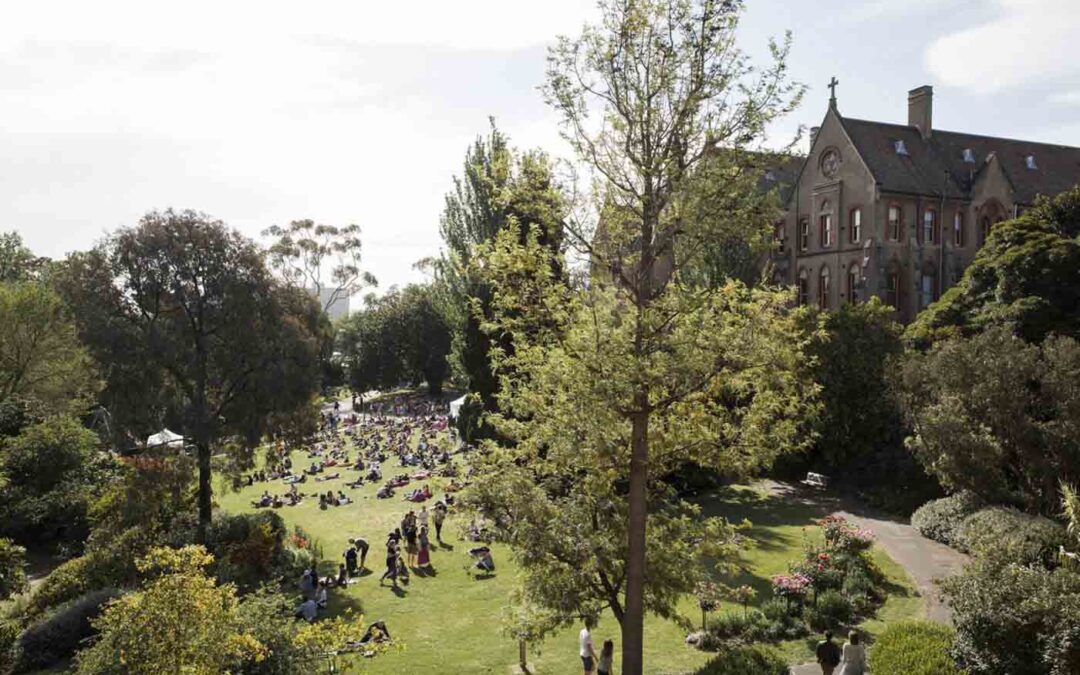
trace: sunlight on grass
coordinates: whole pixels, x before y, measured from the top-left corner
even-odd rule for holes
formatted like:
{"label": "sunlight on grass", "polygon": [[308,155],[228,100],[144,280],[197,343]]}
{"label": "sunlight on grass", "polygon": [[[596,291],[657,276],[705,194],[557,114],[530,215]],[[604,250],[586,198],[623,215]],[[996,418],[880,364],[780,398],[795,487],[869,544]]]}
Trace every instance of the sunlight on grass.
{"label": "sunlight on grass", "polygon": [[[342,479],[320,483],[307,482],[301,492],[341,488],[355,500],[353,504],[320,511],[316,498],[277,511],[289,525],[300,525],[318,541],[325,555],[324,576],[335,570],[350,537],[364,537],[371,545],[366,566],[374,571],[330,597],[332,613],[348,607],[363,612],[368,620],[383,620],[406,648],[362,663],[364,671],[375,675],[408,672],[455,673],[507,673],[517,661],[517,644],[502,632],[503,611],[516,580],[517,568],[505,546],[493,546],[498,574],[487,580],[475,580],[464,568],[471,562],[466,550],[474,544],[457,539],[463,523],[452,513],[444,529],[445,545],[432,551],[435,576],[412,577],[399,595],[387,585],[380,587],[385,537],[412,505],[402,500],[400,489],[394,499],[376,499],[376,484],[353,490],[343,487],[355,472],[342,470]],[[745,570],[733,583],[752,585],[758,592],[757,603],[770,598],[770,575],[786,571],[788,562],[800,555],[807,537],[815,535],[812,521],[824,514],[816,508],[771,497],[747,486],[719,490],[701,500],[706,512],[739,521],[746,517],[754,523],[743,559]],[[650,616],[646,623],[646,671],[654,675],[673,675],[690,671],[704,663],[709,655],[684,645],[685,631],[673,622]],[[576,627],[549,639],[542,645],[529,645],[529,660],[537,674],[573,673],[579,669]],[[235,492],[218,488],[219,507],[235,512],[252,510],[251,502],[266,488],[283,494],[285,487],[279,483],[258,483]],[[922,610],[919,598],[889,598],[878,620],[866,623],[867,631],[878,632],[881,622],[916,616]],[[893,582],[911,588],[902,570],[877,549],[874,556]],[[608,614],[593,633],[598,644],[609,637],[619,643],[618,623]],[[804,640],[780,645],[792,662],[806,661],[810,652]],[[701,615],[693,599],[686,598],[680,608],[696,625]],[[433,478],[429,482],[438,498],[447,479]],[[294,466],[301,467],[310,462],[303,452],[293,454]],[[384,476],[407,471],[384,464]]]}

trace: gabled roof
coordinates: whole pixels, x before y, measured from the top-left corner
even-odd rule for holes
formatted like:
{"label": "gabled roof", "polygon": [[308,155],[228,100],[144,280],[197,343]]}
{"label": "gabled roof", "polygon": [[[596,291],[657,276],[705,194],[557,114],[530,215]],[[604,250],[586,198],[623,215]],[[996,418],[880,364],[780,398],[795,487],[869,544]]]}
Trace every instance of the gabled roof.
{"label": "gabled roof", "polygon": [[[968,198],[976,176],[991,155],[995,155],[1015,191],[1015,198],[1018,203],[1031,204],[1039,194],[1053,196],[1080,183],[1080,148],[935,130],[925,139],[916,127],[840,117],[842,125],[883,191],[939,196],[943,193],[950,198]],[[903,141],[907,155],[896,153],[896,141]],[[971,150],[974,155],[974,163],[964,161],[964,150]],[[1026,161],[1029,156],[1034,157],[1035,168],[1029,168]]]}

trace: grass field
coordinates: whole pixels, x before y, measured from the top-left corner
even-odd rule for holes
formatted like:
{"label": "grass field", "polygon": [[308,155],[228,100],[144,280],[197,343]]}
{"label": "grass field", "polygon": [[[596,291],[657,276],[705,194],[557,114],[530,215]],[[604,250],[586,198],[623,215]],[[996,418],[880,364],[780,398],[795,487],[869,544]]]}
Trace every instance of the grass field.
{"label": "grass field", "polygon": [[[457,539],[462,524],[452,511],[444,527],[444,546],[432,550],[433,576],[411,575],[408,585],[397,592],[378,581],[383,570],[385,537],[412,505],[402,499],[403,489],[390,499],[375,499],[376,484],[350,490],[342,485],[357,474],[343,469],[341,480],[306,484],[301,492],[341,488],[356,501],[350,505],[319,510],[317,498],[277,510],[289,525],[300,525],[317,539],[328,562],[324,575],[335,569],[350,537],[362,536],[372,544],[366,565],[374,571],[330,597],[331,612],[349,608],[362,611],[368,620],[383,620],[404,648],[364,662],[364,672],[376,674],[403,673],[509,673],[517,662],[517,643],[502,632],[503,611],[516,584],[517,569],[508,550],[498,545],[493,546],[498,573],[490,579],[475,579],[464,570],[470,560],[465,550],[474,544]],[[817,535],[811,521],[825,514],[815,507],[786,501],[746,486],[716,490],[701,501],[707,513],[753,522],[749,535],[754,541],[743,554],[745,571],[733,583],[751,585],[758,591],[758,602],[769,598],[771,575],[786,571],[788,562],[799,556],[807,537]],[[703,664],[709,655],[684,645],[684,631],[673,623],[654,617],[646,618],[646,672],[656,675],[686,673]],[[903,570],[877,548],[873,555],[888,576],[894,592],[876,618],[862,626],[873,636],[884,623],[920,615],[922,606]],[[579,670],[575,629],[550,638],[542,645],[529,645],[529,661],[535,674],[573,673]],[[218,490],[219,508],[233,512],[252,510],[251,503],[266,488],[284,493],[284,485],[258,483],[237,492]],[[781,650],[792,663],[811,660],[812,639],[780,644]],[[617,621],[606,615],[593,634],[597,643],[609,637],[619,643]],[[701,615],[694,600],[686,598],[684,613],[695,620]],[[428,481],[438,498],[446,479],[434,478]],[[406,471],[385,463],[384,477]],[[294,467],[309,463],[304,453],[294,455]]]}

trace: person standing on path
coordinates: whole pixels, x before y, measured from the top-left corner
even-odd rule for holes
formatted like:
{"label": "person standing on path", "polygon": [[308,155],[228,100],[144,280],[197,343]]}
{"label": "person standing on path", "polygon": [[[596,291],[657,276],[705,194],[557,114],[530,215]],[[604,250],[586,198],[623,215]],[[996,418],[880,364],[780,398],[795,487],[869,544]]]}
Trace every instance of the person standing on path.
{"label": "person standing on path", "polygon": [[831,631],[824,632],[825,640],[819,642],[816,648],[816,653],[817,661],[821,668],[823,675],[832,675],[835,669],[839,664],[841,660],[841,651],[839,646],[832,640],[833,636]]}
{"label": "person standing on path", "polygon": [[849,641],[844,644],[842,652],[843,658],[843,666],[839,675],[864,675],[866,659],[865,648],[860,642],[859,633],[852,630],[849,634]]}
{"label": "person standing on path", "polygon": [[595,625],[595,620],[590,618],[585,618],[585,627],[579,632],[579,653],[583,665],[584,675],[592,675],[594,668],[596,659],[596,655],[590,631]]}

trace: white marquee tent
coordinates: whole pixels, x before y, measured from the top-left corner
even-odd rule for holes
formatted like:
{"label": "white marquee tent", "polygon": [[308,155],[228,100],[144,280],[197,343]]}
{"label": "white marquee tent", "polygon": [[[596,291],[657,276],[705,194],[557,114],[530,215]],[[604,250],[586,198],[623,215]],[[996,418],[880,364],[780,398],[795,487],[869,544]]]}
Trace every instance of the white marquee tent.
{"label": "white marquee tent", "polygon": [[463,396],[450,402],[449,407],[449,416],[452,418],[457,418],[464,403],[467,397]]}
{"label": "white marquee tent", "polygon": [[159,432],[148,437],[146,441],[147,448],[162,447],[173,447],[182,448],[184,445],[184,437],[171,431],[166,428]]}

